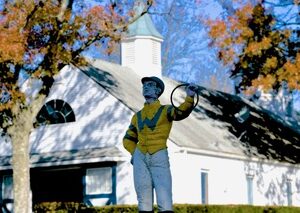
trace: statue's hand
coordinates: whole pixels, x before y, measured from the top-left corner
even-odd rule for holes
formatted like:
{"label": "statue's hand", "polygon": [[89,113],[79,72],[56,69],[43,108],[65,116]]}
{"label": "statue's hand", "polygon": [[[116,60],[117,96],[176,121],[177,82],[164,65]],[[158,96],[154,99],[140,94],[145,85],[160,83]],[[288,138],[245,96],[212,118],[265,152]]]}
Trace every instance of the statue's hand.
{"label": "statue's hand", "polygon": [[186,92],[187,96],[191,96],[192,97],[196,94],[198,87],[196,84],[190,83],[192,84],[189,84],[186,88]]}

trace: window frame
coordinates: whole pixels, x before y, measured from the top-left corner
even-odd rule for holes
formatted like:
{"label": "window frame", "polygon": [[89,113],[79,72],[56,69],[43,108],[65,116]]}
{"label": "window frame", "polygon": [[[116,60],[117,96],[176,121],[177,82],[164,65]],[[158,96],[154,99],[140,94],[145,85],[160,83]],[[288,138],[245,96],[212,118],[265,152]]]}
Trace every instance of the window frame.
{"label": "window frame", "polygon": [[[116,165],[115,163],[111,165],[109,165],[98,167],[90,167],[86,168],[86,172],[84,178],[83,176],[84,195],[84,203],[85,203],[90,206],[93,206],[91,199],[107,199],[105,205],[114,205],[117,203],[116,198],[116,180],[117,176],[116,171]],[[88,170],[93,170],[102,169],[104,168],[110,168],[111,170],[111,192],[103,192],[92,194],[88,194],[87,189],[87,176]]]}
{"label": "window frame", "polygon": [[247,191],[247,201],[249,205],[253,205],[253,184],[254,176],[252,175],[246,175]]}
{"label": "window frame", "polygon": [[[92,168],[86,169],[86,177],[85,175],[86,181],[86,186],[85,190],[87,195],[107,194],[111,194],[112,192],[112,181],[113,183],[112,176],[112,167],[102,167],[98,168]],[[105,185],[103,189],[101,189],[101,183],[103,180],[105,178],[109,178],[109,180],[104,180],[105,181]],[[99,182],[92,184],[94,183],[88,183],[96,180],[95,179],[95,178],[99,178]],[[97,187],[99,187],[100,184],[100,188],[95,191],[92,191],[92,188]],[[106,187],[108,183],[108,189],[107,191]],[[89,180],[89,178],[93,179],[95,180]],[[99,176],[97,177],[92,177],[94,176]],[[108,174],[108,177],[104,177],[107,176]],[[101,176],[102,174],[102,178]]]}
{"label": "window frame", "polygon": [[[13,188],[11,189],[12,191],[12,198],[5,198],[3,197],[4,189],[4,177],[7,176],[11,176],[9,177],[13,178],[12,174],[12,171],[6,171],[0,174],[0,203],[1,203],[0,207],[0,211],[7,210],[5,211],[10,212],[12,210],[13,202],[14,204],[13,195]],[[12,180],[12,188],[13,186],[13,179]]]}
{"label": "window frame", "polygon": [[200,177],[201,181],[201,204],[208,204],[209,200],[208,197],[209,199],[208,194],[209,196],[208,191],[208,171],[201,171],[201,175],[200,173],[201,179]]}
{"label": "window frame", "polygon": [[292,180],[288,179],[287,178],[286,185],[287,201],[287,205],[290,206],[294,205],[293,204],[293,200],[292,185]]}
{"label": "window frame", "polygon": [[76,120],[75,114],[73,108],[66,101],[59,99],[52,99],[44,104],[38,113],[36,117],[36,122],[34,126],[50,125],[57,124],[72,122],[75,122]]}

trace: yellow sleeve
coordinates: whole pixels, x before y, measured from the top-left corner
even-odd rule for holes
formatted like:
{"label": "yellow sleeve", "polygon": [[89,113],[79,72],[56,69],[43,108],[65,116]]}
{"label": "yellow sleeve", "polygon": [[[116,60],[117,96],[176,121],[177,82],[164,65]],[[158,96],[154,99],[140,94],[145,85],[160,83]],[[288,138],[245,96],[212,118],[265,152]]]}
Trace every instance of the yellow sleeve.
{"label": "yellow sleeve", "polygon": [[123,145],[126,150],[132,154],[133,154],[134,151],[136,147],[138,140],[137,128],[136,123],[137,125],[136,119],[136,115],[134,115],[131,120],[131,122],[125,135],[123,139]]}
{"label": "yellow sleeve", "polygon": [[189,96],[188,96],[184,99],[186,100],[177,108],[179,109],[174,108],[173,106],[169,106],[168,111],[168,116],[170,120],[173,120],[178,121],[184,119],[189,116],[189,115],[192,111],[194,103],[194,98]]}

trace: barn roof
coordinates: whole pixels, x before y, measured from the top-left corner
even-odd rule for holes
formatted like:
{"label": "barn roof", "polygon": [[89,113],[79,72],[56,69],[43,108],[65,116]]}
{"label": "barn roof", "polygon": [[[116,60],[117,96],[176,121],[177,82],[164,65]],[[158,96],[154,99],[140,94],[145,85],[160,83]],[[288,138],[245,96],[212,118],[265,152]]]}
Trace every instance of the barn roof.
{"label": "barn roof", "polygon": [[[126,159],[121,151],[116,147],[106,147],[102,148],[93,148],[81,150],[69,150],[56,152],[38,153],[30,153],[30,161],[31,167],[59,166],[66,165],[74,164],[89,163],[101,162],[110,161],[121,161]],[[12,160],[11,156],[0,156],[1,169],[10,169]]]}

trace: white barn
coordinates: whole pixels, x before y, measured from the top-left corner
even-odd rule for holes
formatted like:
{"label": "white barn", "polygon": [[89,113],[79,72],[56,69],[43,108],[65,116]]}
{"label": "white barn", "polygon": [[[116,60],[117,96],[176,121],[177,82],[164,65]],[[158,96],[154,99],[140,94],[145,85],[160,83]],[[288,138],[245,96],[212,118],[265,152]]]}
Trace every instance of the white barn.
{"label": "white barn", "polygon": [[[122,65],[107,62],[102,60],[88,59],[90,66],[83,68],[78,68],[71,65],[64,67],[58,75],[47,99],[37,118],[36,128],[32,132],[30,139],[31,161],[31,186],[33,202],[58,201],[69,201],[84,202],[90,205],[137,204],[134,188],[130,156],[122,146],[122,139],[128,127],[132,115],[142,107],[144,102],[141,92],[141,84],[140,80],[142,76],[161,75],[160,48],[162,37],[156,30],[147,13],[134,23],[128,37],[122,41]],[[168,143],[173,183],[173,203],[210,204],[294,205],[300,207],[300,133],[298,129],[252,103],[235,96],[200,87],[199,103],[193,112],[187,119],[174,123]],[[0,201],[10,208],[13,201],[12,188],[11,145],[1,140],[0,149]],[[162,76],[166,89],[160,100],[162,104],[170,104],[170,93],[180,83]],[[183,100],[184,91],[180,90],[174,97],[177,103]],[[238,112],[245,108],[245,120],[238,121]],[[141,56],[145,56],[144,63],[139,63]]]}

